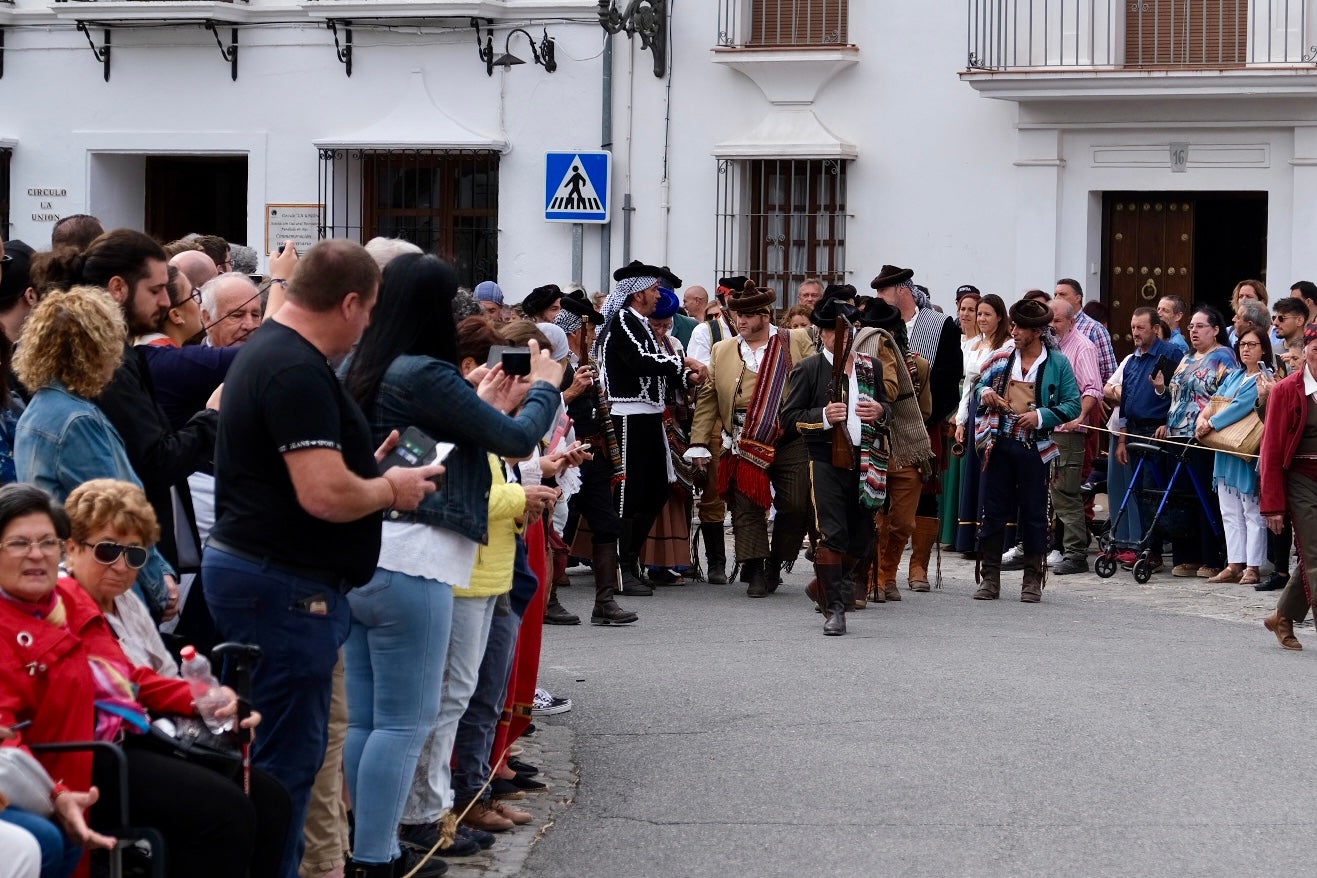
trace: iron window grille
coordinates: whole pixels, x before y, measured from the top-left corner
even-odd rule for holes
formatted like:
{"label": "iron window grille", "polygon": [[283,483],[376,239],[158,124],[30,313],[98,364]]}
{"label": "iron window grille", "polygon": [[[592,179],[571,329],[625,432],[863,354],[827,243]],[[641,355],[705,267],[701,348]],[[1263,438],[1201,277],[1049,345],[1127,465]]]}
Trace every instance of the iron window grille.
{"label": "iron window grille", "polygon": [[810,160],[776,159],[722,160],[717,163],[716,265],[717,277],[743,275],[777,292],[780,308],[795,304],[797,286],[806,279],[817,278],[827,284],[846,282],[845,245],[847,219],[846,172],[848,162],[836,159]]}
{"label": "iron window grille", "polygon": [[498,181],[499,153],[493,150],[405,149],[374,149],[364,148],[324,148],[319,151],[320,238],[341,237],[364,242],[378,236],[405,239],[453,264],[459,284],[470,288],[481,281],[498,277]]}

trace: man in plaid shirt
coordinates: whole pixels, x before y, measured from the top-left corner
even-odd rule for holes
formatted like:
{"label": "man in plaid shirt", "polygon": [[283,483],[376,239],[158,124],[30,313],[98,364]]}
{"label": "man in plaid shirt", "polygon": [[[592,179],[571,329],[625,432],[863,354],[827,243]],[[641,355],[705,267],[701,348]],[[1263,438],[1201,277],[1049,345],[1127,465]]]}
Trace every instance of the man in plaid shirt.
{"label": "man in plaid shirt", "polygon": [[1097,350],[1098,364],[1102,385],[1106,384],[1118,366],[1110,334],[1106,327],[1083,312],[1084,302],[1083,292],[1079,281],[1069,278],[1063,278],[1057,281],[1054,293],[1055,297],[1070,304],[1078,316],[1075,321],[1074,331],[1080,332],[1092,342]]}

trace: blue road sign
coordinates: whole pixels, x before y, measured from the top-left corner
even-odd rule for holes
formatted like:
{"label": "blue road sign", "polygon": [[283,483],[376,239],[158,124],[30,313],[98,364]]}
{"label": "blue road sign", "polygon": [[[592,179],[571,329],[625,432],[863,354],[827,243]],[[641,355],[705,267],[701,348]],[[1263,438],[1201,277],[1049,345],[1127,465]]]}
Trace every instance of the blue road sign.
{"label": "blue road sign", "polygon": [[546,171],[545,220],[552,222],[591,223],[608,223],[610,218],[609,192],[611,171],[611,153],[604,151],[578,151],[574,152],[546,152]]}

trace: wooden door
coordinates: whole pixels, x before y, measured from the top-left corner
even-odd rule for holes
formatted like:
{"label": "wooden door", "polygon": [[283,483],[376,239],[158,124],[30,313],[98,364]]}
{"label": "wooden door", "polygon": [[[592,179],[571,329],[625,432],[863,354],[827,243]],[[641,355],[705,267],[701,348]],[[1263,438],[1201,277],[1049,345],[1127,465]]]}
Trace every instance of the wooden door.
{"label": "wooden door", "polygon": [[190,233],[218,235],[231,242],[244,242],[247,238],[247,205],[248,161],[246,156],[145,156],[145,233],[163,242],[173,241]]}
{"label": "wooden door", "polygon": [[1118,358],[1134,350],[1129,325],[1134,309],[1144,306],[1155,307],[1162,296],[1177,295],[1187,303],[1193,300],[1193,270],[1194,204],[1192,196],[1182,193],[1107,193],[1104,199],[1104,223],[1105,235],[1102,299],[1110,311],[1108,324]]}
{"label": "wooden door", "polygon": [[1127,0],[1125,7],[1126,66],[1143,68],[1172,67],[1235,67],[1246,63],[1248,11],[1246,0]]}

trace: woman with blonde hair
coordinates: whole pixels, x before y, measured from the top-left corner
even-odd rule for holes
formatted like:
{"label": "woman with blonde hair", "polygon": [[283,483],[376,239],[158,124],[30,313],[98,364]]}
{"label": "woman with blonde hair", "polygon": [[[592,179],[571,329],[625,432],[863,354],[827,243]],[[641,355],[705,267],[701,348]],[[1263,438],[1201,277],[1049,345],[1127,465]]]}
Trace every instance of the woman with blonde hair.
{"label": "woman with blonde hair", "polygon": [[[15,374],[33,394],[16,427],[14,457],[17,478],[43,489],[62,503],[77,486],[96,478],[114,478],[142,486],[131,465],[121,435],[93,401],[105,389],[121,361],[127,330],[121,308],[102,287],[78,286],[66,291],[53,292],[43,297],[26,322],[14,363]],[[135,580],[152,615],[159,618],[172,600],[164,578],[174,572],[155,548]]]}

